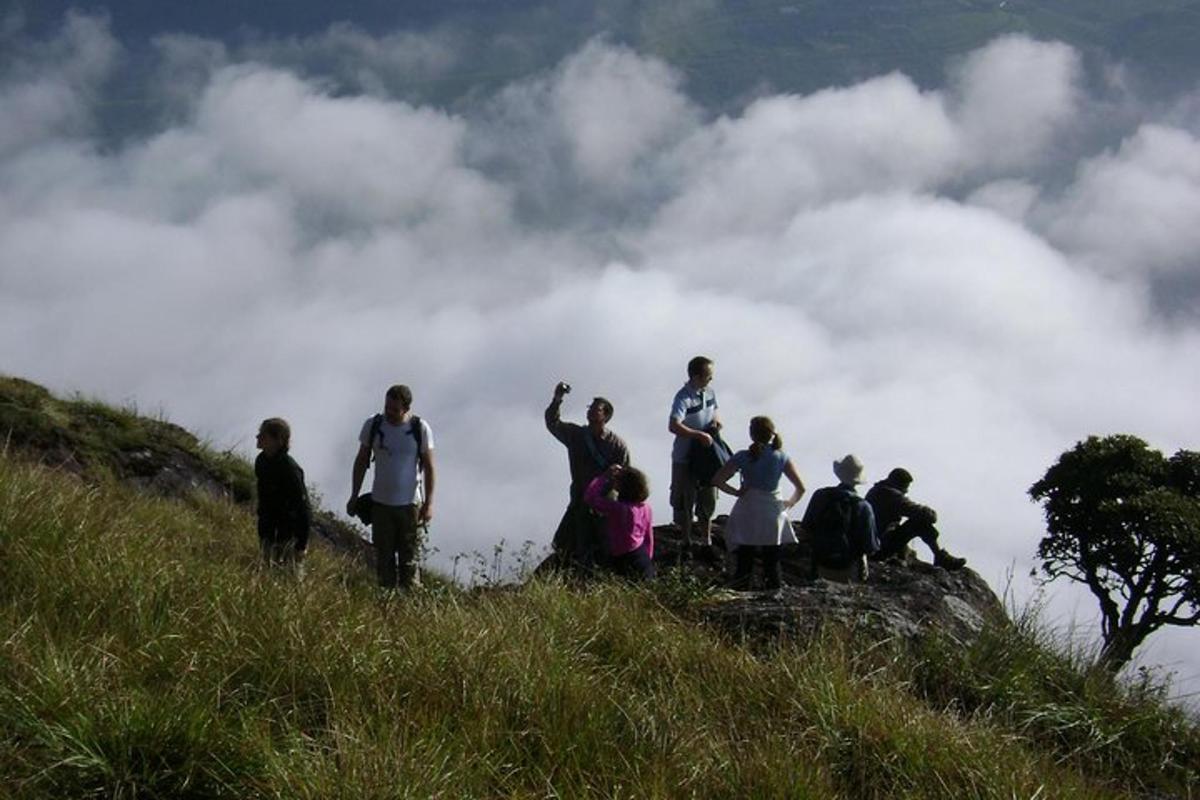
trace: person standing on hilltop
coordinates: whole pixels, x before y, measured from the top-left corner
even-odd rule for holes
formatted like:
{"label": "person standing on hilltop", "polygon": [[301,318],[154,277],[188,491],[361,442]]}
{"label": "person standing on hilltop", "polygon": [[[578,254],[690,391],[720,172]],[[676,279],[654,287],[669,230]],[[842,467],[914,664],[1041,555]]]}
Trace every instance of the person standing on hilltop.
{"label": "person standing on hilltop", "polygon": [[[412,413],[412,393],[408,385],[392,385],[385,394],[384,412],[365,419],[359,434],[360,446],[353,465],[351,497],[347,504],[347,514],[369,518],[376,557],[378,581],[383,588],[409,588],[415,582],[419,544],[418,528],[432,520],[435,479],[433,435],[429,424]],[[369,503],[366,496],[360,496],[363,480],[373,459],[374,463],[373,485]]]}
{"label": "person standing on hilltop", "polygon": [[936,527],[937,513],[932,508],[916,503],[906,495],[914,478],[908,470],[898,467],[891,471],[885,479],[876,483],[866,494],[866,501],[871,505],[880,534],[881,546],[873,558],[880,560],[895,558],[903,560],[907,556],[909,543],[914,539],[922,540],[932,551],[934,565],[952,571],[960,569],[967,563],[964,558],[953,556],[939,545],[939,533]]}
{"label": "person standing on hilltop", "polygon": [[682,541],[681,555],[689,555],[693,545],[693,527],[699,525],[700,539],[706,555],[711,556],[711,521],[716,505],[716,489],[709,483],[701,483],[690,468],[692,448],[714,448],[714,439],[721,427],[719,408],[714,390],[709,387],[715,373],[713,360],[704,356],[695,356],[687,364],[688,380],[674,396],[668,422],[668,430],[675,436],[672,452],[670,496],[674,524],[680,533]]}
{"label": "person standing on hilltop", "polygon": [[584,501],[584,493],[590,482],[613,465],[629,466],[629,453],[625,442],[607,427],[614,413],[613,403],[602,397],[594,397],[586,412],[586,426],[561,420],[561,407],[565,396],[570,390],[569,385],[561,381],[555,385],[551,400],[544,413],[545,424],[549,432],[566,447],[570,474],[569,504],[554,535],[553,546],[562,563],[568,563],[587,571],[606,559],[607,550],[602,519]]}
{"label": "person standing on hilltop", "polygon": [[256,438],[256,444],[260,452],[254,463],[257,488],[257,524],[260,547],[264,562],[271,566],[292,568],[300,576],[308,541],[311,515],[303,471],[290,454],[290,426],[282,418],[268,418],[261,423]]}
{"label": "person standing on hilltop", "polygon": [[[804,496],[805,488],[793,463],[782,448],[782,441],[771,418],[757,415],[749,422],[750,448],[738,452],[717,472],[711,482],[715,487],[738,498],[730,513],[724,529],[727,547],[735,553],[736,567],[733,582],[734,588],[748,588],[756,555],[761,555],[764,571],[764,583],[767,589],[779,589],[782,585],[780,557],[782,545],[798,542],[786,513]],[[787,477],[795,489],[786,501],[780,501],[778,487],[782,476]],[[733,489],[728,482],[737,471],[742,474],[741,488]]]}

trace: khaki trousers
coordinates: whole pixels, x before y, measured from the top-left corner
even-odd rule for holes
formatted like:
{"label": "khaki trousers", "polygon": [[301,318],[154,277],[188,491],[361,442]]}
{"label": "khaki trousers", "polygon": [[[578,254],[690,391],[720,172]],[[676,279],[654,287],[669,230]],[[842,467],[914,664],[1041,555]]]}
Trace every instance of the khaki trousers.
{"label": "khaki trousers", "polygon": [[702,537],[707,541],[711,527],[711,519],[715,510],[717,490],[711,486],[701,486],[690,470],[687,463],[672,462],[670,500],[673,511],[673,520],[683,537],[685,543],[690,543],[692,539],[692,531],[694,520],[699,520]]}

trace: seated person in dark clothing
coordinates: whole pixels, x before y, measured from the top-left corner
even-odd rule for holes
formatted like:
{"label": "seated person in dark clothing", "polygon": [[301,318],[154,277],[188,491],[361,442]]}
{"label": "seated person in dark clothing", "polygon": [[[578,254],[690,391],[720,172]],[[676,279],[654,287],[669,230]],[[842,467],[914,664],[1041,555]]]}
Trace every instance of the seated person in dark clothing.
{"label": "seated person in dark clothing", "polygon": [[934,557],[933,565],[950,570],[961,569],[965,564],[965,559],[951,555],[939,545],[939,533],[935,526],[937,515],[933,509],[915,502],[906,496],[913,479],[912,475],[901,467],[891,471],[885,479],[876,483],[866,494],[866,500],[872,507],[881,541],[880,550],[873,556],[877,560],[905,556],[909,543],[914,539],[920,539],[930,548]]}

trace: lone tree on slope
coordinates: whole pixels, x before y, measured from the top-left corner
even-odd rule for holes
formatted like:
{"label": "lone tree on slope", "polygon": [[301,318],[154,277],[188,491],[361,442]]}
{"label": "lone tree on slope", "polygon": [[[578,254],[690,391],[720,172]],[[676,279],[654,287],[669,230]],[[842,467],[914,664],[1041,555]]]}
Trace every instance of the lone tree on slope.
{"label": "lone tree on slope", "polygon": [[1115,673],[1130,660],[1136,647],[1162,625],[1195,626],[1200,618],[1200,453],[1181,450],[1168,459],[1135,436],[1090,437],[1065,453],[1029,491],[1032,498],[1043,503],[1048,532],[1037,548],[1047,582],[1061,576],[1085,584],[1100,602],[1103,644],[1098,663]]}

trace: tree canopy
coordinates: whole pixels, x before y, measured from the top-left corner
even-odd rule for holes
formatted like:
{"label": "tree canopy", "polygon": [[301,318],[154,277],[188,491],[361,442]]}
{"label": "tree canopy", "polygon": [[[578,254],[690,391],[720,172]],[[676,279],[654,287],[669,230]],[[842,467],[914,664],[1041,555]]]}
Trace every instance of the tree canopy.
{"label": "tree canopy", "polygon": [[1181,450],[1169,459],[1133,435],[1090,437],[1062,455],[1029,490],[1031,497],[1043,504],[1048,531],[1037,549],[1046,581],[1063,577],[1086,585],[1099,601],[1102,618],[1101,664],[1114,671],[1119,670],[1148,635],[1164,625],[1193,626],[1200,620],[1200,453]]}

